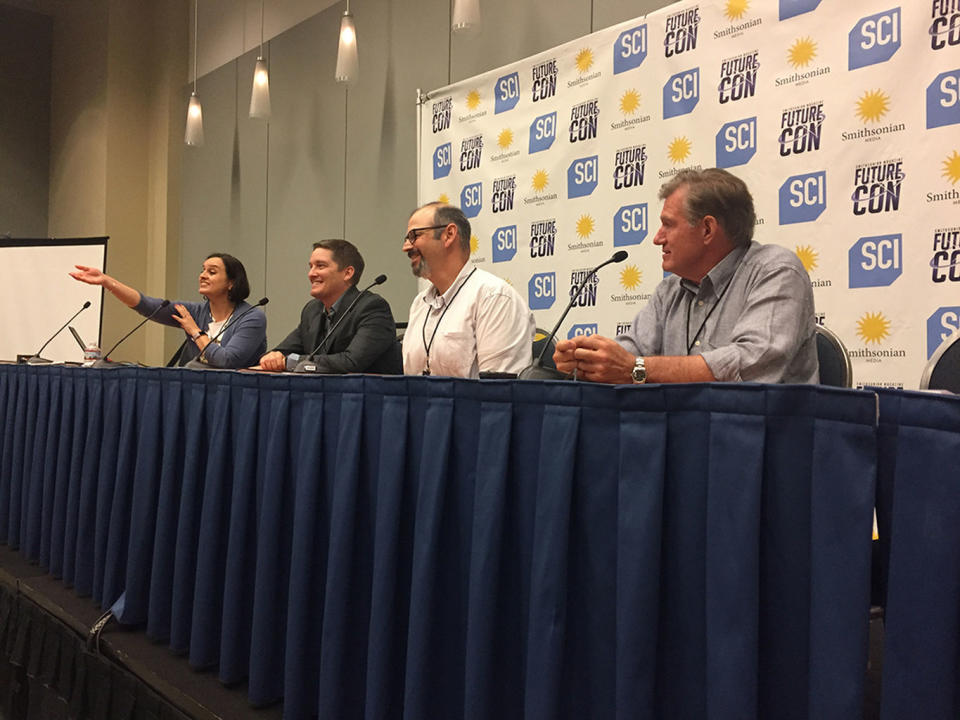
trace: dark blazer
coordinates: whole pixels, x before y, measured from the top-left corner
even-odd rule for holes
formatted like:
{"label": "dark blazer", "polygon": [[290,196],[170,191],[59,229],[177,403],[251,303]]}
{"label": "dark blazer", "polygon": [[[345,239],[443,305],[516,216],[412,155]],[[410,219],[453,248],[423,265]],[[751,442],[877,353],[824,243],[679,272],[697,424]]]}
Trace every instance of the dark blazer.
{"label": "dark blazer", "polygon": [[[359,300],[328,340],[321,353],[316,357],[317,371],[323,373],[362,373],[403,374],[402,357],[397,339],[395,322],[388,302],[378,295],[367,291]],[[310,353],[320,342],[319,331],[324,308],[322,301],[313,299],[303,307],[300,324],[274,349],[286,355],[296,353],[303,355]],[[355,286],[351,286],[341,298],[330,326],[338,320],[360,293]]]}

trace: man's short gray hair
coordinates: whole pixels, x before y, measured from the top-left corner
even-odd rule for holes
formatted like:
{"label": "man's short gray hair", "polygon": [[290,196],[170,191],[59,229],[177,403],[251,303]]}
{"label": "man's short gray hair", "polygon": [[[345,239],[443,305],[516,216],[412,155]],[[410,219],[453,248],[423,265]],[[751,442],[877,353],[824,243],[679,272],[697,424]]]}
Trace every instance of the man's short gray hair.
{"label": "man's short gray hair", "polygon": [[[457,226],[461,249],[470,255],[471,226],[469,221],[461,209],[450,204],[434,201],[421,206],[418,210],[430,207],[434,208],[434,219],[432,224],[445,226],[452,223]],[[442,228],[434,231],[434,237],[439,237]]]}
{"label": "man's short gray hair", "polygon": [[663,201],[681,187],[686,187],[687,191],[684,210],[684,214],[692,226],[708,215],[714,216],[733,244],[737,246],[748,246],[752,240],[756,216],[752,197],[745,183],[739,178],[725,170],[716,167],[703,170],[684,169],[662,186],[658,196]]}

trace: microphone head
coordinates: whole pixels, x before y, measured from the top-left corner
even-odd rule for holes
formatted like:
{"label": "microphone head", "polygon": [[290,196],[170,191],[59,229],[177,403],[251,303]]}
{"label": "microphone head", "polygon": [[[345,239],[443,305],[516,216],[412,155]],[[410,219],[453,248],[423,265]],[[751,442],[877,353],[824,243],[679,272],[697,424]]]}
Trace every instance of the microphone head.
{"label": "microphone head", "polygon": [[170,303],[170,299],[164,299],[161,303],[159,307],[159,308],[163,308],[167,307]]}
{"label": "microphone head", "polygon": [[87,300],[83,305],[82,309],[85,309],[91,306],[91,301]]}
{"label": "microphone head", "polygon": [[269,300],[267,297],[263,297],[258,301],[256,305],[261,307],[266,305],[267,303],[268,305]]}
{"label": "microphone head", "polygon": [[381,274],[376,277],[374,281],[374,285],[378,285],[382,284],[387,280],[387,276],[385,274]]}
{"label": "microphone head", "polygon": [[613,262],[619,263],[626,259],[628,255],[627,251],[623,250],[615,252],[612,258]]}

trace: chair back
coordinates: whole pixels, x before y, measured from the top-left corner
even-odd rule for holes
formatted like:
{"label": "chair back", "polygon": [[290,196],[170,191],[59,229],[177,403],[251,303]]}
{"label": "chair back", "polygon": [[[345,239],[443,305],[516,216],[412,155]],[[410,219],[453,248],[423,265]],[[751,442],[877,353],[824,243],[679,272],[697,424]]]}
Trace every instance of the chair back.
{"label": "chair back", "polygon": [[828,328],[818,324],[816,328],[816,337],[820,384],[829,386],[850,388],[853,384],[852,366],[845,346],[836,334]]}
{"label": "chair back", "polygon": [[919,385],[920,389],[928,389],[947,390],[954,393],[960,393],[960,330],[945,339],[931,357],[924,369]]}
{"label": "chair back", "polygon": [[[532,348],[532,357],[535,361],[547,343],[549,332],[539,328],[535,328],[534,340]],[[555,342],[551,339],[546,351],[543,356],[543,367],[557,369],[553,359],[553,355],[555,348]]]}

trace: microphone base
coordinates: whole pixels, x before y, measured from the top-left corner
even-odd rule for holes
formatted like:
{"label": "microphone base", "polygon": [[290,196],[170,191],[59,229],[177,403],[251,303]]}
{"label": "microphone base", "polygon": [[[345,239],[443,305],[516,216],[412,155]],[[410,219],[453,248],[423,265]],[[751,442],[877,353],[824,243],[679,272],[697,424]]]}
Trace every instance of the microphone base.
{"label": "microphone base", "polygon": [[189,361],[181,367],[189,369],[201,370],[205,370],[210,369],[209,365],[195,358]]}
{"label": "microphone base", "polygon": [[29,365],[35,365],[50,364],[54,361],[38,356],[33,356],[24,361]]}
{"label": "microphone base", "polygon": [[94,361],[89,367],[98,368],[111,369],[118,368],[123,366],[123,364],[112,361],[106,358],[102,358]]}
{"label": "microphone base", "polygon": [[568,380],[573,379],[571,375],[564,373],[554,368],[545,367],[535,363],[521,370],[517,377],[520,380]]}
{"label": "microphone base", "polygon": [[292,370],[294,373],[309,374],[315,374],[319,373],[316,361],[308,357],[307,357],[300,360]]}

